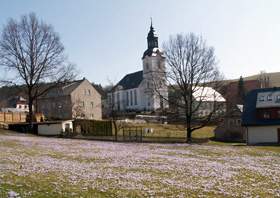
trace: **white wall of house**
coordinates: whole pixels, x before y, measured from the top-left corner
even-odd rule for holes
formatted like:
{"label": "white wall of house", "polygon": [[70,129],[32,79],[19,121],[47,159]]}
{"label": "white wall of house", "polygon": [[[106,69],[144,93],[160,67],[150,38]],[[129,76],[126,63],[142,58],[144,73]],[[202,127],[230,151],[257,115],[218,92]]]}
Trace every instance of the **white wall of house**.
{"label": "white wall of house", "polygon": [[280,125],[276,125],[278,126],[253,126],[247,127],[247,142],[248,144],[267,143],[277,143],[278,141],[278,128],[280,128]]}
{"label": "white wall of house", "polygon": [[28,105],[23,103],[22,104],[18,103],[16,105],[16,109],[17,109],[28,112],[29,110]]}
{"label": "white wall of house", "polygon": [[[83,113],[84,114],[84,118],[89,119],[101,120],[102,118],[102,109],[101,96],[88,80],[85,80],[71,93],[72,109],[77,105],[81,105]],[[73,114],[75,113],[74,111]]]}
{"label": "white wall of house", "polygon": [[38,125],[38,134],[41,135],[60,135],[62,131],[64,132],[66,128],[72,129],[73,131],[73,125],[72,121],[61,121],[63,122],[55,123],[47,123]]}

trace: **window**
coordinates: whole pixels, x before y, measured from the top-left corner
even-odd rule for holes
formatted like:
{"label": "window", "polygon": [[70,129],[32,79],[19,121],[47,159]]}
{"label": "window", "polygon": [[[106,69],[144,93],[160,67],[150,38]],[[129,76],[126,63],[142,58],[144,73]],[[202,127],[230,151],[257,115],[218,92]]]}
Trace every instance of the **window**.
{"label": "window", "polygon": [[84,95],[87,95],[87,90],[85,88],[84,93]]}
{"label": "window", "polygon": [[270,119],[270,113],[268,112],[264,112],[263,114],[263,118],[266,119]]}
{"label": "window", "polygon": [[267,97],[267,101],[272,101],[272,95],[268,95]]}
{"label": "window", "polygon": [[118,91],[117,96],[117,110],[120,110],[120,93]]}
{"label": "window", "polygon": [[276,98],[276,102],[280,102],[280,95],[277,95]]}
{"label": "window", "polygon": [[280,110],[278,110],[277,113],[277,117],[279,120],[280,116]]}
{"label": "window", "polygon": [[94,102],[91,102],[91,108],[94,108]]}
{"label": "window", "polygon": [[148,81],[147,84],[147,88],[150,88],[150,85]]}
{"label": "window", "polygon": [[129,106],[129,92],[127,90],[126,95],[126,106]]}
{"label": "window", "polygon": [[130,105],[133,106],[133,94],[131,90],[130,93]]}
{"label": "window", "polygon": [[138,91],[134,90],[134,104],[137,105],[137,92]]}
{"label": "window", "polygon": [[82,108],[83,107],[85,107],[85,102],[83,100],[81,103]]}
{"label": "window", "polygon": [[91,90],[88,90],[88,94],[90,97],[91,93]]}
{"label": "window", "polygon": [[109,105],[112,104],[111,97],[111,95],[108,95],[108,103]]}
{"label": "window", "polygon": [[264,101],[264,96],[260,96],[259,99],[260,102]]}
{"label": "window", "polygon": [[161,69],[161,61],[159,60],[157,61],[158,67],[158,69]]}

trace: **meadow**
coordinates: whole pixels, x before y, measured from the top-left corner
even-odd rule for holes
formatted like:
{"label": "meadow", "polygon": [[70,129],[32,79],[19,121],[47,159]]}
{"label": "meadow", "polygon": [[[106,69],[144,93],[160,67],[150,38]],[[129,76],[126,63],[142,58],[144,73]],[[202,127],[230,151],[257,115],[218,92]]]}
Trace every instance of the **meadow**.
{"label": "meadow", "polygon": [[[55,138],[49,138],[17,133],[8,131],[0,131],[0,197],[42,198],[93,197],[280,197],[280,147],[267,147],[247,146],[243,144],[220,144],[212,141],[203,144],[169,143],[162,144],[158,143],[127,143]],[[195,135],[200,136],[199,132]]]}

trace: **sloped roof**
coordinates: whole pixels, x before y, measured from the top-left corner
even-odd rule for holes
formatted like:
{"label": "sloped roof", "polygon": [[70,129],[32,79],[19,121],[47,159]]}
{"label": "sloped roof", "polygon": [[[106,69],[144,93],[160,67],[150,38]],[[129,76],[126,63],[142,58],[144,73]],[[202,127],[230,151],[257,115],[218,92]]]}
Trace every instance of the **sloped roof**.
{"label": "sloped roof", "polygon": [[198,100],[200,101],[209,102],[215,102],[213,101],[220,102],[225,102],[225,100],[222,96],[221,94],[211,87],[197,87],[194,93],[193,92],[193,97]]}
{"label": "sloped roof", "polygon": [[132,73],[128,74],[120,80],[117,84],[113,89],[120,87],[120,88],[124,90],[137,88],[143,80],[143,71],[141,71],[143,70]]}
{"label": "sloped roof", "polygon": [[67,83],[65,83],[54,88],[49,90],[43,97],[51,97],[66,96],[71,94],[84,80],[84,79],[80,80],[74,81]]}
{"label": "sloped roof", "polygon": [[256,106],[257,98],[258,93],[270,92],[275,91],[280,91],[280,87],[273,87],[275,88],[256,89],[249,92],[246,96],[245,101],[242,118],[242,125],[245,126],[257,126],[276,125],[280,125],[280,119],[258,119],[257,116],[257,110]]}

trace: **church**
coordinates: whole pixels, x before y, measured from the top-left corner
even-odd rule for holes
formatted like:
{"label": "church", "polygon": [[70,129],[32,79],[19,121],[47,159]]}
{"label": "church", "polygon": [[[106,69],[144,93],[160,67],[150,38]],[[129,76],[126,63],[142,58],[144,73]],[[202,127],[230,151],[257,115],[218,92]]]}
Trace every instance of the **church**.
{"label": "church", "polygon": [[126,75],[114,86],[112,90],[108,95],[108,104],[111,108],[113,110],[121,112],[132,111],[147,111],[151,112],[168,108],[168,104],[167,100],[168,94],[168,89],[166,79],[166,72],[165,57],[163,52],[158,46],[158,37],[155,32],[152,22],[150,28],[147,38],[147,48],[143,54],[142,58],[142,62],[143,70],[132,73]]}

